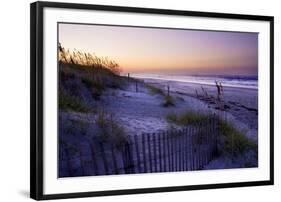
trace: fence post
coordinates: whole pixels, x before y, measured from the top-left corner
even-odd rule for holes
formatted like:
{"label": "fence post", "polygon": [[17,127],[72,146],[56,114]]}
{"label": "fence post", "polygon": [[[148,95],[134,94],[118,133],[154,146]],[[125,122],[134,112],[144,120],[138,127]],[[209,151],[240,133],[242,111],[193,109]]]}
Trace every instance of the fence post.
{"label": "fence post", "polygon": [[136,90],[137,93],[138,91],[138,83],[137,79],[135,84]]}

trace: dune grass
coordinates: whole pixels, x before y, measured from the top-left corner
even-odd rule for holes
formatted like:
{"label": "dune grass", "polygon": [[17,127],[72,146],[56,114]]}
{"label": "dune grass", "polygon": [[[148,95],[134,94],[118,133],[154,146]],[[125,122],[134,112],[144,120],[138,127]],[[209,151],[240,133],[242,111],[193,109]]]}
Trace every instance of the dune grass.
{"label": "dune grass", "polygon": [[171,113],[166,116],[166,120],[171,123],[173,123],[177,125],[184,126],[188,126],[186,125],[193,124],[200,123],[200,122],[208,120],[209,118],[208,116],[203,114],[192,112],[185,112],[181,114],[179,114]]}
{"label": "dune grass", "polygon": [[146,84],[146,88],[148,88],[150,94],[153,95],[159,95],[163,97],[163,101],[162,106],[165,107],[175,106],[175,102],[174,98],[170,95],[166,95],[164,91],[160,88],[157,87],[150,84]]}
{"label": "dune grass", "polygon": [[150,84],[145,84],[146,88],[148,88],[150,94],[153,95],[159,95],[164,96],[165,94],[163,90]]}
{"label": "dune grass", "polygon": [[83,66],[81,67],[86,67],[94,69],[107,69],[114,73],[114,74],[119,75],[121,71],[121,69],[118,63],[117,64],[114,60],[107,58],[109,57],[99,57],[97,56],[93,53],[85,53],[75,49],[73,50],[65,49],[60,42],[58,46],[59,52],[59,62],[67,64],[76,65],[76,67]]}
{"label": "dune grass", "polygon": [[[65,91],[64,95],[72,90],[69,89],[74,87],[69,83],[77,82],[76,80],[80,80],[84,86],[81,86],[78,82],[77,86],[77,91],[85,86],[91,92],[92,96],[89,100],[93,98],[96,100],[100,100],[100,98],[104,92],[108,88],[116,89],[123,88],[125,79],[120,75],[121,70],[119,66],[115,61],[111,60],[106,57],[99,57],[93,54],[89,53],[85,53],[75,50],[73,51],[67,50],[59,43],[59,60],[60,82],[60,86]],[[69,99],[72,95],[65,95],[69,97],[63,99]]]}
{"label": "dune grass", "polygon": [[226,122],[222,121],[220,121],[219,124],[220,131],[224,138],[224,148],[226,152],[231,153],[236,156],[245,152],[246,151],[250,150],[254,150],[257,151],[257,144],[251,140],[246,137],[245,134],[244,134],[233,127],[233,126]]}
{"label": "dune grass", "polygon": [[127,135],[124,129],[118,122],[113,115],[114,114],[107,113],[107,112],[103,110],[99,110],[97,111],[97,115],[96,122],[97,124],[101,130],[100,137],[101,138],[105,141],[109,141],[113,143],[118,148],[122,148],[122,147],[127,140]]}
{"label": "dune grass", "polygon": [[78,98],[67,94],[60,90],[59,93],[59,108],[63,110],[70,111],[85,112],[89,112],[90,110],[87,105],[86,105]]}
{"label": "dune grass", "polygon": [[[251,140],[247,138],[245,134],[237,129],[229,123],[226,122],[219,119],[218,122],[218,126],[221,136],[220,136],[222,144],[223,144],[224,152],[237,156],[244,153],[245,152],[251,150],[255,150],[253,151],[257,152],[257,144]],[[171,123],[181,126],[185,126],[194,124],[203,123],[211,118],[210,116],[198,113],[192,112],[185,112],[181,114],[177,114],[171,113],[166,116],[166,120]]]}
{"label": "dune grass", "polygon": [[92,94],[94,98],[98,100],[102,94],[105,90],[106,88],[103,82],[101,81],[103,80],[98,80],[84,76],[84,77],[81,78],[82,83],[86,85],[87,88],[91,89]]}

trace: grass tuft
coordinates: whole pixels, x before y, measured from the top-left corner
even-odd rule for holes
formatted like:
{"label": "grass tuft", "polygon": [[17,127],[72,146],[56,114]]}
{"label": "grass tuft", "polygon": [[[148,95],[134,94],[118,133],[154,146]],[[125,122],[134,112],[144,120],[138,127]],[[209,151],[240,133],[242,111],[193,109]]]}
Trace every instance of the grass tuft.
{"label": "grass tuft", "polygon": [[220,121],[220,130],[224,138],[224,145],[225,151],[229,152],[227,153],[232,153],[236,156],[245,152],[245,151],[252,150],[257,150],[257,145],[251,140],[246,137],[245,134],[244,134],[236,129],[228,123],[226,122]]}
{"label": "grass tuft", "polygon": [[90,110],[79,98],[63,93],[60,89],[59,94],[59,108],[68,111],[86,112],[88,112]]}
{"label": "grass tuft", "polygon": [[87,88],[91,89],[92,94],[94,98],[98,100],[102,94],[105,90],[105,86],[103,82],[101,81],[103,80],[98,80],[92,79],[88,77],[82,77],[81,79],[82,83],[84,83],[85,84]]}
{"label": "grass tuft", "polygon": [[122,147],[127,140],[127,136],[125,131],[124,129],[118,122],[114,117],[113,115],[108,113],[103,110],[99,110],[97,113],[96,124],[97,122],[97,124],[101,130],[101,132],[100,137],[105,141],[109,141],[113,143],[118,148],[122,148]]}
{"label": "grass tuft", "polygon": [[164,107],[175,106],[174,100],[172,96],[168,95],[167,95],[165,96],[164,97],[164,101],[163,105]]}
{"label": "grass tuft", "polygon": [[175,106],[175,102],[174,98],[170,95],[165,95],[164,91],[161,89],[152,85],[148,84],[146,84],[146,86],[148,89],[151,95],[158,95],[162,96],[164,100],[163,101],[162,106],[165,107]]}
{"label": "grass tuft", "polygon": [[166,120],[171,123],[173,123],[177,125],[184,126],[191,124],[193,124],[200,123],[200,122],[208,120],[210,118],[206,115],[205,115],[193,112],[184,112],[186,113],[178,114],[178,115],[174,113],[169,114],[166,116]]}
{"label": "grass tuft", "polygon": [[146,89],[147,87],[151,95],[160,95],[164,96],[165,94],[163,90],[159,88],[149,84],[146,84]]}

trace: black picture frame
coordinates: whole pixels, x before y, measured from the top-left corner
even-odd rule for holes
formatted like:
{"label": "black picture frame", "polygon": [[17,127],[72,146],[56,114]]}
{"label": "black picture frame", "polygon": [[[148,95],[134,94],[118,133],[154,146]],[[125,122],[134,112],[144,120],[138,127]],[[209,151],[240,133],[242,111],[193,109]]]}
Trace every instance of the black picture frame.
{"label": "black picture frame", "polygon": [[[245,15],[224,13],[202,12],[147,8],[126,7],[97,5],[50,2],[36,2],[31,4],[30,11],[30,45],[31,49],[30,58],[31,63],[30,80],[30,132],[30,197],[37,200],[56,199],[86,197],[113,195],[148,193],[194,190],[236,187],[267,185],[274,185],[274,16]],[[210,184],[166,187],[162,187],[122,190],[100,191],[73,193],[55,194],[45,195],[43,192],[43,127],[43,106],[44,102],[43,95],[43,37],[43,26],[44,20],[43,9],[47,7],[53,8],[91,10],[96,11],[111,11],[137,13],[156,14],[175,16],[213,17],[217,18],[262,21],[268,21],[270,24],[270,96],[270,151],[270,180],[233,183]]]}

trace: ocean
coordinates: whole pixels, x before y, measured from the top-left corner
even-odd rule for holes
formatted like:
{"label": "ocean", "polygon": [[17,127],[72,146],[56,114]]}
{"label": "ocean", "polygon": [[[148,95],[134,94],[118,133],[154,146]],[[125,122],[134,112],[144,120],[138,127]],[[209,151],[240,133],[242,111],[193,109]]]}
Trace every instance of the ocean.
{"label": "ocean", "polygon": [[238,76],[232,75],[210,75],[204,76],[200,75],[183,75],[161,74],[146,74],[134,73],[136,74],[131,74],[131,78],[132,77],[143,79],[155,79],[171,81],[185,82],[199,84],[211,85],[215,85],[215,81],[220,82],[223,86],[232,87],[243,88],[254,89],[258,89],[258,76],[252,76],[236,75]]}

